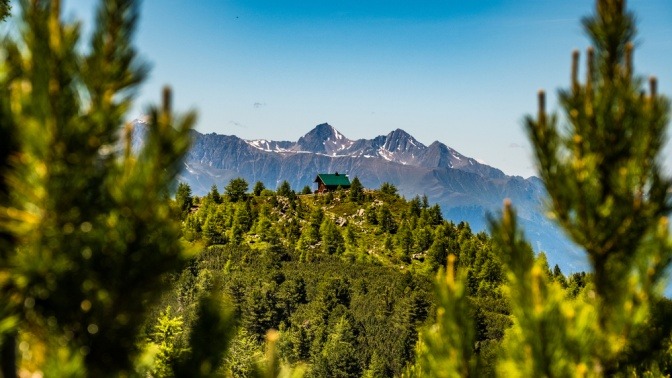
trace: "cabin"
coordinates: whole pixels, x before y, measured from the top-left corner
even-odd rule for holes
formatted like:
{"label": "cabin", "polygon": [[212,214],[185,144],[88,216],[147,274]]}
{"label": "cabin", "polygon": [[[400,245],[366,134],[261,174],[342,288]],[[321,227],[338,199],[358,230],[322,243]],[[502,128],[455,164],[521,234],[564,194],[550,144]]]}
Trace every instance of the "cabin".
{"label": "cabin", "polygon": [[333,191],[340,187],[343,189],[350,189],[351,184],[347,175],[336,172],[333,174],[318,174],[314,182],[318,184],[318,188],[315,193],[324,193],[329,191]]}

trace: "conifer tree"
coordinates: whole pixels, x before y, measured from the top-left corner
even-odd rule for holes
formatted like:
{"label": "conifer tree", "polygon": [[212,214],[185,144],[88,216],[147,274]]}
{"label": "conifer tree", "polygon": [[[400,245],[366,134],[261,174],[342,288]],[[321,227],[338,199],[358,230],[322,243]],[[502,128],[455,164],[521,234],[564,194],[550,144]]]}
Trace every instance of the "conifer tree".
{"label": "conifer tree", "polygon": [[392,184],[388,182],[383,182],[385,183],[382,183],[379,189],[380,192],[389,196],[396,196],[397,194],[397,187]]}
{"label": "conifer tree", "polygon": [[246,193],[248,189],[248,183],[242,178],[236,178],[231,180],[225,188],[225,192],[231,202],[238,202],[244,200],[246,197]]}
{"label": "conifer tree", "polygon": [[[19,32],[0,41],[0,120],[1,144],[0,232],[3,245],[0,254],[0,324],[3,376],[16,376],[19,358],[11,359],[18,336],[26,356],[24,372],[55,376],[116,376],[133,374],[133,364],[138,352],[137,337],[148,310],[160,297],[165,275],[180,267],[186,256],[179,240],[180,230],[171,213],[168,196],[190,143],[189,132],[195,120],[194,112],[179,116],[172,113],[170,90],[165,89],[162,108],[149,108],[147,129],[135,131],[131,123],[125,128],[123,141],[118,140],[126,112],[130,109],[134,93],[148,70],[138,59],[131,43],[139,5],[133,0],[106,0],[99,7],[90,47],[83,53],[77,48],[80,32],[78,24],[64,24],[60,18],[60,1],[23,1]],[[203,300],[195,330],[208,326],[214,338],[222,315],[214,300]],[[213,346],[194,343],[188,361],[198,368],[217,359]],[[145,145],[138,153],[131,149],[132,132],[145,132]]]}
{"label": "conifer tree", "polygon": [[[585,80],[579,80],[579,52],[573,52],[570,88],[559,93],[563,114],[546,114],[545,94],[540,91],[538,115],[526,118],[526,127],[534,148],[540,175],[547,189],[552,216],[573,240],[584,249],[592,269],[592,282],[577,294],[554,280],[544,258],[537,259],[516,224],[515,212],[508,201],[500,220],[490,222],[496,250],[504,264],[513,324],[506,332],[497,358],[496,371],[499,376],[611,376],[668,374],[662,361],[655,360],[662,354],[670,354],[661,342],[670,336],[670,324],[657,318],[661,279],[672,258],[672,246],[669,239],[667,215],[670,210],[670,179],[662,173],[660,155],[665,139],[665,128],[669,120],[669,101],[657,93],[656,78],[648,79],[648,91],[644,90],[645,81],[633,73],[634,16],[625,9],[625,0],[597,0],[596,13],[582,22],[594,45],[586,54]],[[427,333],[421,345],[417,369],[424,371],[445,355],[465,356],[463,342],[433,344],[435,334]],[[448,325],[436,330],[445,337],[451,337],[441,329],[465,325],[460,315],[445,316],[461,296],[461,285],[438,283],[440,290],[448,290],[454,301],[439,297],[439,320]],[[470,357],[461,365],[480,367],[479,359]],[[436,369],[427,375],[443,376]]]}
{"label": "conifer tree", "polygon": [[350,191],[349,192],[349,196],[350,200],[356,203],[360,203],[363,199],[364,192],[363,191],[363,186],[357,176],[355,176],[351,183]]}
{"label": "conifer tree", "polygon": [[322,245],[322,249],[324,253],[329,255],[336,254],[342,254],[344,250],[345,246],[345,242],[343,237],[341,233],[332,219],[326,217],[322,223],[320,227],[320,233]]}
{"label": "conifer tree", "polygon": [[287,180],[283,180],[283,181],[279,186],[276,191],[278,196],[288,197],[288,198],[292,196],[293,192],[289,183]]}
{"label": "conifer tree", "polygon": [[401,261],[408,263],[411,261],[411,257],[414,239],[413,234],[407,222],[403,222],[397,234],[398,241],[397,244],[400,248],[399,256]]}
{"label": "conifer tree", "polygon": [[382,204],[378,210],[377,219],[381,231],[393,234],[397,232],[397,225],[392,213],[389,207],[385,204]]}
{"label": "conifer tree", "polygon": [[431,328],[425,330],[416,347],[416,364],[407,370],[407,376],[416,377],[461,377],[478,376],[478,361],[474,354],[474,327],[465,287],[466,277],[455,277],[455,255],[449,255],[446,271],[441,267],[436,277],[437,283],[435,291],[440,306],[437,312],[436,321]]}
{"label": "conifer tree", "polygon": [[219,192],[216,184],[213,184],[209,193],[208,192],[208,196],[212,201],[213,203],[217,204],[221,204],[222,202],[222,198]]}
{"label": "conifer tree", "polygon": [[[598,361],[599,368],[610,374],[632,368],[633,354],[639,348],[650,348],[646,341],[636,336],[649,326],[651,307],[659,295],[657,286],[672,256],[668,236],[667,215],[670,210],[669,194],[672,182],[662,172],[660,153],[665,140],[665,128],[669,120],[669,101],[657,93],[656,78],[649,78],[648,94],[644,90],[644,80],[633,73],[634,38],[636,31],[633,15],[625,9],[625,0],[598,0],[595,15],[584,20],[584,26],[593,43],[586,55],[586,77],[584,83],[579,80],[579,52],[572,53],[571,88],[560,92],[559,97],[564,113],[563,118],[546,114],[544,92],[539,92],[539,108],[537,118],[526,118],[527,130],[534,145],[540,173],[550,196],[550,206],[554,217],[576,243],[584,248],[593,271],[597,331],[605,340],[605,344],[590,351]],[[560,131],[561,123],[567,131]]]}
{"label": "conifer tree", "polygon": [[253,191],[254,196],[260,196],[262,192],[266,188],[263,182],[259,181],[257,181],[254,186]]}
{"label": "conifer tree", "polygon": [[188,214],[193,204],[193,200],[192,193],[191,189],[189,185],[181,182],[178,186],[175,197],[176,203],[179,210],[182,218],[185,218]]}

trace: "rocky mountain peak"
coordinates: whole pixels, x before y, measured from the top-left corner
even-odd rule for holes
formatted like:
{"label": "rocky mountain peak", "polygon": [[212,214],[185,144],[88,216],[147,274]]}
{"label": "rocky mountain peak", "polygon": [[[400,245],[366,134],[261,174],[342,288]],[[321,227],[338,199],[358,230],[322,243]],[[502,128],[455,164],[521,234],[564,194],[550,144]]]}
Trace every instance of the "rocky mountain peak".
{"label": "rocky mountain peak", "polygon": [[327,123],[322,123],[315,127],[301,138],[300,139],[327,141],[328,140],[336,140],[347,139],[337,130],[331,125]]}
{"label": "rocky mountain peak", "polygon": [[425,149],[426,147],[412,136],[403,130],[401,129],[396,129],[388,134],[385,138],[385,142],[383,147],[387,150],[391,152],[401,151],[405,152],[411,150],[421,149]]}
{"label": "rocky mountain peak", "polygon": [[316,153],[331,154],[349,146],[353,143],[332,126],[327,123],[323,123],[318,125],[299,139],[296,145],[296,150],[301,151],[308,151]]}

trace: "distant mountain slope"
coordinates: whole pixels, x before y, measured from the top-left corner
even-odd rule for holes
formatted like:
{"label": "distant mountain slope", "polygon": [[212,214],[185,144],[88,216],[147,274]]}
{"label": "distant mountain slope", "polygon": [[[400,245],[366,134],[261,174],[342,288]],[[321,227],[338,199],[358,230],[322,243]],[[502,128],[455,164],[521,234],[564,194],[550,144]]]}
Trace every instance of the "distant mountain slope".
{"label": "distant mountain slope", "polygon": [[555,226],[544,217],[542,204],[546,195],[541,181],[536,177],[527,178],[506,175],[500,170],[478,162],[437,141],[427,147],[401,129],[370,139],[351,140],[327,123],[319,125],[295,142],[259,140],[246,140],[233,136],[193,132],[193,145],[187,157],[181,180],[189,183],[195,194],[206,194],[214,183],[221,189],[233,178],[242,177],[252,186],[257,181],[263,182],[266,187],[274,189],[286,179],[296,191],[308,185],[315,189],[313,181],[317,173],[338,172],[348,174],[351,178],[357,176],[365,187],[377,188],[384,182],[393,183],[406,198],[426,194],[431,202],[440,204],[446,218],[456,222],[467,221],[476,232],[487,228],[486,214],[499,212],[504,198],[510,198],[515,206],[527,235],[536,250],[547,252],[550,264],[558,263],[565,273],[585,269],[587,265],[577,250]]}

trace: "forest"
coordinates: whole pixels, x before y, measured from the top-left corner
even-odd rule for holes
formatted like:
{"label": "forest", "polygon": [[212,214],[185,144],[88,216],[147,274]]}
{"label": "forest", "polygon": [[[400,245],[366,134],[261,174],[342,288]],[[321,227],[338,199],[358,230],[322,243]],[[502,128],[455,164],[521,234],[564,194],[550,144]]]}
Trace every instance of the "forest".
{"label": "forest", "polygon": [[490,231],[474,233],[467,224],[444,220],[441,209],[422,195],[404,199],[392,183],[365,189],[354,176],[351,187],[314,195],[310,186],[297,190],[284,181],[276,189],[237,178],[199,198],[178,177],[196,119],[195,112],[174,112],[171,88],[164,88],[160,105],[147,108],[148,125],[143,146],[133,147],[133,125],[124,119],[148,70],[131,44],[140,6],[133,0],[102,0],[88,48],[81,49],[80,24],[62,21],[59,1],[36,0],[19,2],[20,11],[1,0],[0,20],[18,11],[21,28],[0,43],[0,376],[92,377],[121,376],[168,377],[442,377],[669,376],[672,372],[672,302],[661,294],[672,256],[668,219],[672,181],[665,173],[660,156],[670,115],[670,100],[658,93],[656,79],[638,77],[633,68],[635,21],[624,0],[596,0],[595,12],[582,22],[592,43],[580,68],[581,53],[571,54],[571,83],[558,93],[562,114],[547,114],[545,92],[538,93],[538,112],[524,121],[548,195],[549,214],[585,252],[592,270],[565,274],[555,265],[552,269],[543,253],[535,254],[516,223],[515,204],[505,200],[501,213],[489,216]]}
{"label": "forest", "polygon": [[[474,234],[466,223],[457,224],[444,220],[438,205],[430,206],[425,196],[407,200],[397,195],[395,186],[386,182],[378,190],[363,189],[356,176],[350,189],[313,195],[309,187],[297,195],[285,181],[273,192],[257,181],[252,192],[247,192],[248,184],[242,179],[233,179],[221,194],[215,185],[205,197],[191,197],[189,185],[179,184],[174,205],[182,220],[184,237],[202,250],[187,268],[170,279],[172,289],[157,308],[158,323],[148,324],[156,333],[147,337],[155,344],[167,339],[163,333],[167,324],[179,325],[179,332],[172,332],[166,360],[177,359],[186,348],[189,325],[193,322],[196,299],[209,290],[217,290],[228,298],[240,327],[225,361],[223,375],[248,376],[256,360],[240,356],[264,356],[263,341],[269,328],[279,331],[278,353],[285,364],[310,367],[305,376],[402,376],[414,361],[419,330],[435,323],[436,300],[432,284],[436,272],[444,268],[451,254],[453,267],[466,275],[466,295],[470,304],[469,315],[474,322],[476,352],[482,357],[482,373],[493,374],[492,357],[506,330],[511,325],[509,304],[503,293],[504,271],[489,236],[483,232]],[[548,279],[561,285],[572,299],[580,294],[589,278],[582,272],[565,277],[557,266],[550,270],[542,253],[538,258]]]}

